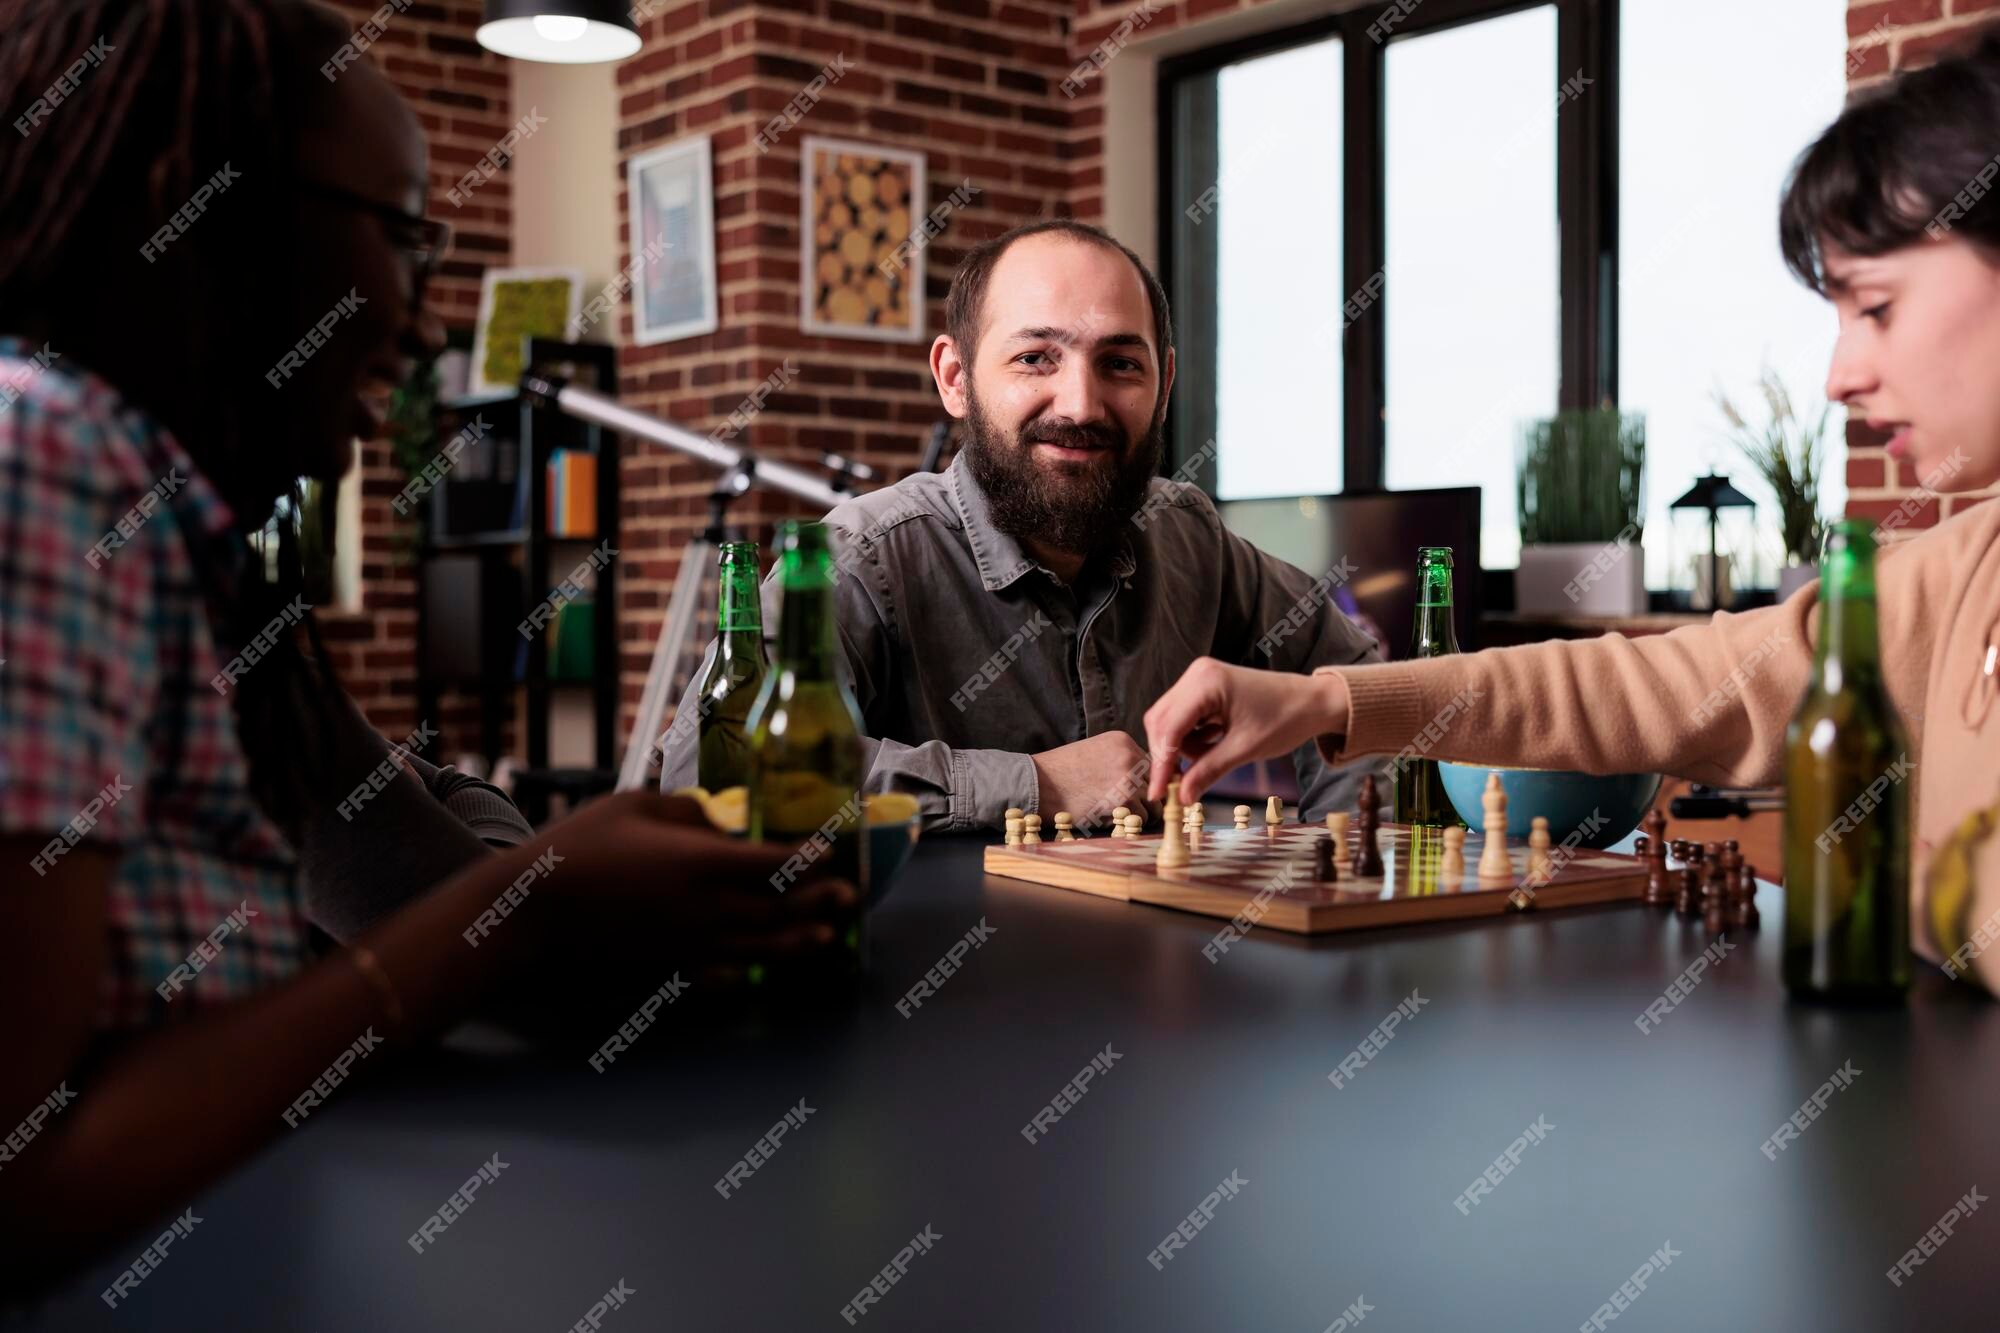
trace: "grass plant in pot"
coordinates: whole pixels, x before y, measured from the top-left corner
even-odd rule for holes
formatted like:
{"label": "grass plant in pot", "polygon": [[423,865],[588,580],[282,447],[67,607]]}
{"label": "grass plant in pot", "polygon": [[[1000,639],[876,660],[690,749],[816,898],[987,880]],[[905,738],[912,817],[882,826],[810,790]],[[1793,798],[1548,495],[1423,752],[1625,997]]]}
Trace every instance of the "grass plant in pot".
{"label": "grass plant in pot", "polygon": [[1830,418],[1830,404],[1810,422],[1798,415],[1779,375],[1767,367],[1758,383],[1770,416],[1766,422],[1753,426],[1720,388],[1714,394],[1715,403],[1729,425],[1729,438],[1768,485],[1775,498],[1786,562],[1777,577],[1778,599],[1784,600],[1815,578],[1825,524],[1819,505],[1825,434]]}
{"label": "grass plant in pot", "polygon": [[1566,411],[1525,426],[1516,484],[1522,548],[1516,582],[1516,605],[1522,613],[1567,616],[1633,616],[1647,609],[1642,541],[1645,417],[1604,408]]}

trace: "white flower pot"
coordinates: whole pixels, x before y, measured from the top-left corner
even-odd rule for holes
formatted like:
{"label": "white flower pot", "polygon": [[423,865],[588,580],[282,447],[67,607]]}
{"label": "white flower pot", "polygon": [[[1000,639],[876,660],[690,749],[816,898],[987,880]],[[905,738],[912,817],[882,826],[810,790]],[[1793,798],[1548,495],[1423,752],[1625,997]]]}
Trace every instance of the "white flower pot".
{"label": "white flower pot", "polygon": [[1642,615],[1647,609],[1643,544],[1615,542],[1600,543],[1566,543],[1522,547],[1516,581],[1516,606],[1520,613],[1538,615],[1620,617]]}

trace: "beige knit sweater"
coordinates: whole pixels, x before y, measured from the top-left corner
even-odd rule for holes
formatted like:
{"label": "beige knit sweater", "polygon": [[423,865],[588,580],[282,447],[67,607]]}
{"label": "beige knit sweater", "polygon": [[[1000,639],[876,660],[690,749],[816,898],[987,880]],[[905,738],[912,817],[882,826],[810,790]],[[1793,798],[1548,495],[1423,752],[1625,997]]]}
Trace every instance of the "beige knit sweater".
{"label": "beige knit sweater", "polygon": [[[1780,781],[1785,732],[1808,683],[1818,622],[1817,582],[1778,606],[1738,614],[1718,613],[1709,623],[1654,637],[1561,641],[1418,661],[1322,669],[1345,685],[1348,731],[1319,739],[1328,761],[1404,750],[1457,701],[1425,755],[1455,761],[1608,773],[1657,771],[1711,783],[1760,786]],[[1915,538],[1882,552],[1876,584],[1885,681],[1905,724],[1916,769],[1913,803],[1912,941],[1917,952],[1955,973],[1970,973],[2000,993],[2000,939],[2000,652],[2000,502],[1982,504]],[[1956,900],[1944,886],[1970,873],[1974,892],[1952,924],[1934,925],[1926,908],[1934,886],[1941,904]]]}

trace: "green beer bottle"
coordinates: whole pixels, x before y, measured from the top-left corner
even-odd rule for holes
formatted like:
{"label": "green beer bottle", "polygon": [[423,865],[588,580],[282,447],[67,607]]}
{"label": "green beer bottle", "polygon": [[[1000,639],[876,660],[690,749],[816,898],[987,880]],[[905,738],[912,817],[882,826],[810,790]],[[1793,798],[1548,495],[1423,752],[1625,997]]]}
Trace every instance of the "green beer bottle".
{"label": "green beer bottle", "polygon": [[[1415,658],[1436,657],[1459,652],[1453,619],[1452,550],[1448,547],[1421,547],[1418,577],[1418,598],[1410,657]],[[1414,826],[1444,827],[1462,824],[1443,785],[1436,760],[1417,758],[1398,761],[1393,774],[1393,821]]]}
{"label": "green beer bottle", "polygon": [[[865,776],[859,712],[851,692],[837,674],[832,553],[824,524],[787,521],[779,526],[781,604],[777,660],[749,712],[749,834],[752,839],[795,846],[798,865],[778,872],[785,888],[805,877],[835,876],[853,883],[865,904],[867,891],[866,834],[861,789]],[[865,960],[864,911],[859,906],[844,932],[845,948],[837,970],[857,977]]]}
{"label": "green beer bottle", "polygon": [[723,543],[719,560],[719,608],[716,655],[698,693],[699,722],[698,783],[712,793],[749,783],[749,751],[746,718],[770,670],[762,636],[757,545],[752,542]]}
{"label": "green beer bottle", "polygon": [[1908,874],[1910,850],[1907,744],[1881,675],[1875,592],[1875,543],[1867,523],[1843,520],[1832,527],[1823,559],[1818,647],[1809,689],[1787,732],[1785,835],[1786,919],[1783,961],[1784,982],[1795,997],[1832,1000],[1901,1000],[1910,985]]}

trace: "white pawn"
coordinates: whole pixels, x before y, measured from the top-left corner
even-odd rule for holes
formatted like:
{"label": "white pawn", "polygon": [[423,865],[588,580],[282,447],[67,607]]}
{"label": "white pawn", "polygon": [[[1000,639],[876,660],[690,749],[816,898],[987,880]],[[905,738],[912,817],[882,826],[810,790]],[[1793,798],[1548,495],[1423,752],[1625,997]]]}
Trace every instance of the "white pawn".
{"label": "white pawn", "polygon": [[1029,814],[1024,817],[1022,839],[1023,844],[1039,845],[1042,841],[1040,832],[1041,822],[1039,814]]}
{"label": "white pawn", "polygon": [[1066,842],[1075,840],[1071,815],[1066,811],[1059,811],[1054,817],[1056,836],[1057,842]]}
{"label": "white pawn", "polygon": [[1022,842],[1024,827],[1023,816],[1016,810],[1010,810],[1007,814],[1005,820],[1005,845],[1012,846],[1018,846]]}
{"label": "white pawn", "polygon": [[1127,836],[1125,830],[1126,822],[1130,813],[1129,808],[1121,805],[1115,808],[1112,813],[1111,837],[1122,837]]}
{"label": "white pawn", "polygon": [[1551,839],[1547,817],[1537,816],[1533,818],[1529,844],[1528,873],[1530,877],[1545,881],[1552,876]]}
{"label": "white pawn", "polygon": [[1125,837],[1129,839],[1135,839],[1141,836],[1143,829],[1143,815],[1132,813],[1125,816]]}
{"label": "white pawn", "polygon": [[1326,817],[1326,824],[1338,848],[1344,852],[1346,845],[1348,828],[1351,817],[1350,812],[1329,812]]}
{"label": "white pawn", "polygon": [[1499,773],[1490,773],[1482,796],[1483,824],[1485,840],[1479,867],[1479,878],[1483,883],[1511,883],[1513,879],[1512,865],[1507,849],[1508,803]]}
{"label": "white pawn", "polygon": [[1252,808],[1247,805],[1236,805],[1233,810],[1235,828],[1239,830],[1248,830]]}
{"label": "white pawn", "polygon": [[1453,884],[1463,879],[1465,866],[1463,850],[1467,831],[1464,827],[1452,826],[1445,830],[1443,836],[1444,849],[1440,864],[1440,876]]}

